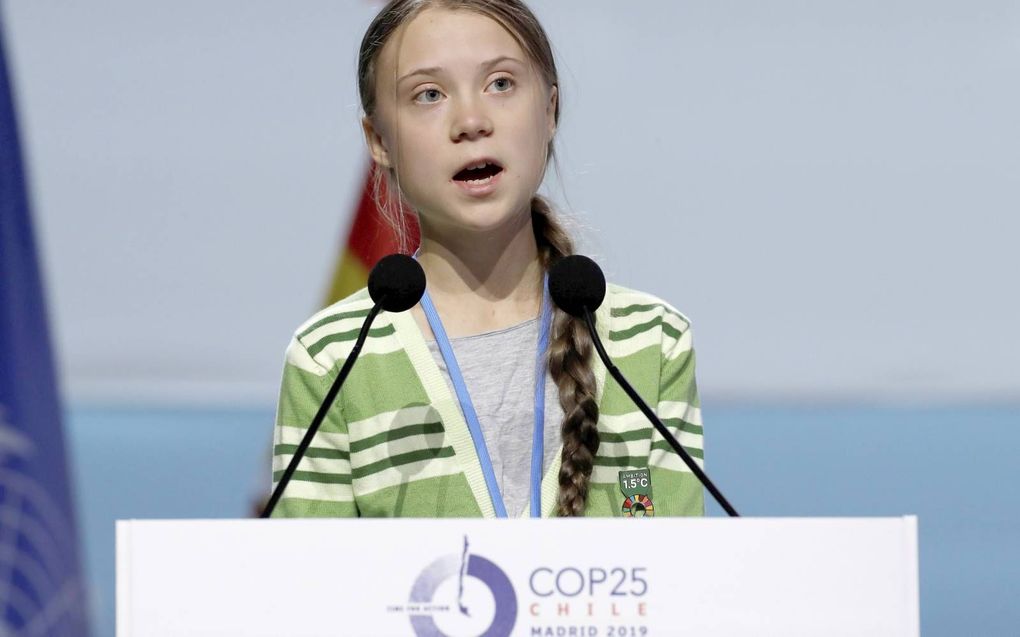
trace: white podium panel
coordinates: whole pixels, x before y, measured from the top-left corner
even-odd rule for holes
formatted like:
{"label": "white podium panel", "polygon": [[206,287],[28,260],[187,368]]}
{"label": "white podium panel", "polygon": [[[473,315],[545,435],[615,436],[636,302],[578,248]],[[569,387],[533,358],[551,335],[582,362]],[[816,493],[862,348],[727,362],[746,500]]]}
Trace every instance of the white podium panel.
{"label": "white podium panel", "polygon": [[853,519],[773,519],[769,518],[481,520],[300,520],[118,521],[117,526],[117,633],[119,637],[207,636],[281,637],[354,635],[632,637],[659,635],[716,636],[919,636],[919,615],[916,517]]}

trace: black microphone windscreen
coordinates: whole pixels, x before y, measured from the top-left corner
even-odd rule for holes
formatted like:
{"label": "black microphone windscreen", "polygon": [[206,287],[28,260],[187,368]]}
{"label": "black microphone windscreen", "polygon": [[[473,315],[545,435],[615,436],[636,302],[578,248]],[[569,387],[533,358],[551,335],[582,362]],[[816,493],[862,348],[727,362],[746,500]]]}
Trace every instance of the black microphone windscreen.
{"label": "black microphone windscreen", "polygon": [[582,255],[570,255],[555,262],[549,269],[549,291],[553,301],[558,307],[572,316],[583,317],[585,307],[593,313],[602,303],[606,293],[606,282],[602,269],[591,259]]}
{"label": "black microphone windscreen", "polygon": [[419,302],[425,290],[426,282],[424,271],[416,260],[404,254],[391,254],[381,259],[370,272],[368,280],[369,293],[374,302],[381,305],[382,309],[391,312],[402,312],[409,309]]}

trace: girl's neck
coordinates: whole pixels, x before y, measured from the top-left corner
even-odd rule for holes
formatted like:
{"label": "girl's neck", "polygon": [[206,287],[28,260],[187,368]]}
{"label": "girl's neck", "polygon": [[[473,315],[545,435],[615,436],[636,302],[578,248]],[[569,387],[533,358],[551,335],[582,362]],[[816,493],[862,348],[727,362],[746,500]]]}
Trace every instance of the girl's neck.
{"label": "girl's neck", "polygon": [[[505,328],[537,317],[541,307],[543,270],[529,214],[525,223],[510,233],[456,233],[452,237],[431,236],[424,227],[418,259],[426,273],[429,294],[439,313],[448,336],[452,338],[478,334]],[[426,322],[420,308],[415,307],[415,315],[420,325]]]}

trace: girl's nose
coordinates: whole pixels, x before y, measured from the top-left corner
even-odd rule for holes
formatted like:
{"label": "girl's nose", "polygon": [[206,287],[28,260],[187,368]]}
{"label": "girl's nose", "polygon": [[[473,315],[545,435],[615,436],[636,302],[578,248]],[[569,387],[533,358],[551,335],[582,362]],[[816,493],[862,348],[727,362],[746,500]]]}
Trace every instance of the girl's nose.
{"label": "girl's nose", "polygon": [[451,129],[451,140],[457,142],[485,137],[492,133],[493,124],[482,106],[475,100],[467,100],[458,107],[455,111]]}

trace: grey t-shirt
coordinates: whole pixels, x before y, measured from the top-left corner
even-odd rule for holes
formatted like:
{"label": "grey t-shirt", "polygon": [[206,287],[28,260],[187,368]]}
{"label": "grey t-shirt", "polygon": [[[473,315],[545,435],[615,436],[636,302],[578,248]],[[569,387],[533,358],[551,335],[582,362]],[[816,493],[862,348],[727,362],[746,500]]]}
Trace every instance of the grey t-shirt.
{"label": "grey t-shirt", "polygon": [[[451,344],[479,421],[498,485],[509,517],[518,517],[529,503],[532,442],[534,423],[534,389],[539,322],[537,318],[502,330],[476,335],[451,339]],[[564,414],[559,402],[558,390],[546,370],[543,448],[543,476],[558,450],[561,442],[560,429]],[[451,393],[456,397],[446,364],[436,341],[428,341],[428,347],[443,374]]]}

